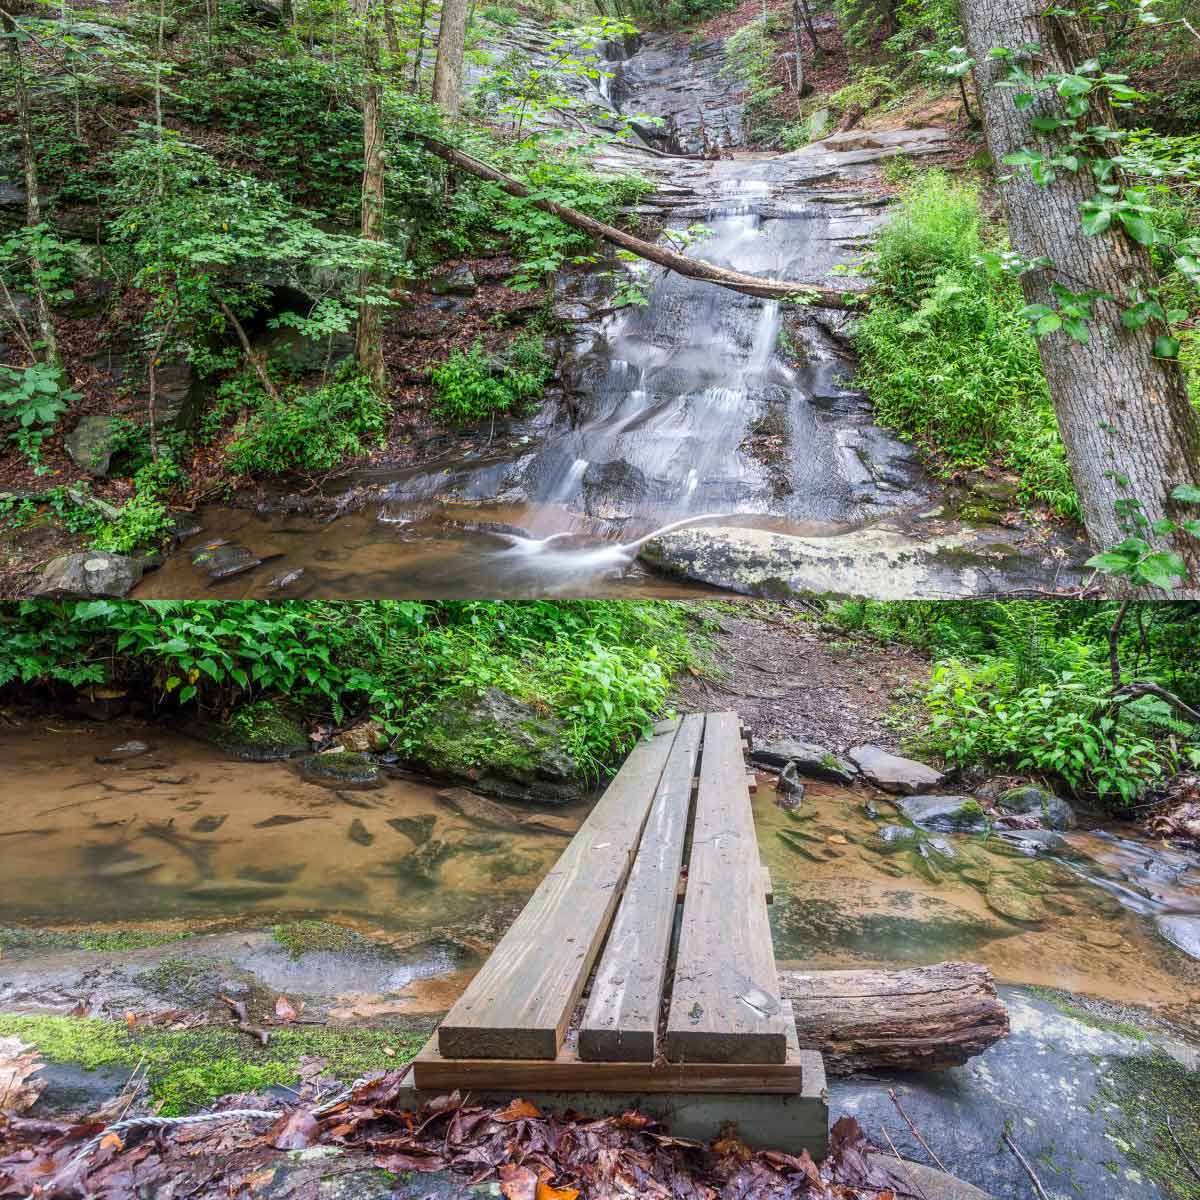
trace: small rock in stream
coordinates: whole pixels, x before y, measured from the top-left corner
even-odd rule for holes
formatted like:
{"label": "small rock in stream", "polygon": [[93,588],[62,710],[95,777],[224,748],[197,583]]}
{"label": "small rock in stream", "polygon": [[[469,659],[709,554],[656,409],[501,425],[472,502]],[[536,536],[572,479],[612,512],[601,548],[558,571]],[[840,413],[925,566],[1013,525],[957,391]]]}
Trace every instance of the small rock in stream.
{"label": "small rock in stream", "polygon": [[147,753],[150,748],[147,743],[136,740],[130,740],[115,747],[106,754],[95,755],[95,761],[100,764],[109,764],[118,763]]}
{"label": "small rock in stream", "polygon": [[902,795],[911,795],[938,787],[945,778],[942,772],[919,762],[891,754],[876,745],[862,745],[852,748],[848,753],[848,757],[869,781],[885,792]]}
{"label": "small rock in stream", "polygon": [[351,840],[363,846],[370,846],[375,839],[375,835],[369,832],[361,820],[356,817],[352,822],[348,831],[348,835]]}

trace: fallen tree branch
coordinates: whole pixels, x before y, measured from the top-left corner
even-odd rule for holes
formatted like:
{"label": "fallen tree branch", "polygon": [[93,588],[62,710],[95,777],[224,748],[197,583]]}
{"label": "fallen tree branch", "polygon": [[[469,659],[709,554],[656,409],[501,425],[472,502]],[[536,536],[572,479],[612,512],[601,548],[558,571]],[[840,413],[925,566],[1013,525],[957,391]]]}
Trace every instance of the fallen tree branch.
{"label": "fallen tree branch", "polygon": [[937,1155],[928,1144],[902,1106],[894,1089],[889,1088],[888,1093],[889,1097],[919,1143],[939,1169],[947,1174],[951,1174]]}
{"label": "fallen tree branch", "polygon": [[1011,1150],[1031,1182],[1040,1200],[1050,1200],[1034,1170],[1016,1145],[1009,1132],[1006,1128],[1002,1134],[1002,1139],[1006,1146]]}
{"label": "fallen tree branch", "polygon": [[1113,699],[1126,699],[1135,700],[1144,696],[1153,696],[1163,701],[1180,714],[1195,722],[1200,724],[1200,712],[1190,707],[1173,693],[1152,682],[1132,682],[1113,690]]}
{"label": "fallen tree branch", "polygon": [[511,195],[528,200],[534,207],[551,214],[570,225],[685,277],[712,283],[743,294],[770,300],[793,299],[820,307],[846,310],[858,308],[860,298],[842,291],[800,281],[779,281],[746,274],[688,257],[636,237],[542,196],[526,185],[454,147],[417,132],[415,136],[425,149],[449,164],[477,177],[496,184]]}

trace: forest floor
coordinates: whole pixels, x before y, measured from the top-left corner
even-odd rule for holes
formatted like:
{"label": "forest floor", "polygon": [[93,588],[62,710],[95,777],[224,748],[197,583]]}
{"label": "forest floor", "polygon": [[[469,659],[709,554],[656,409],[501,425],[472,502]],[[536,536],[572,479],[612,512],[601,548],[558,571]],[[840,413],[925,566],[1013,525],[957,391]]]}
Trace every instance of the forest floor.
{"label": "forest floor", "polygon": [[718,632],[712,643],[710,673],[684,676],[676,683],[675,702],[684,711],[736,710],[757,744],[784,737],[807,740],[839,754],[857,744],[870,743],[898,751],[898,734],[886,719],[890,709],[930,674],[928,657],[909,647],[852,637],[838,627],[815,618],[811,608],[799,602],[739,601],[716,603]]}

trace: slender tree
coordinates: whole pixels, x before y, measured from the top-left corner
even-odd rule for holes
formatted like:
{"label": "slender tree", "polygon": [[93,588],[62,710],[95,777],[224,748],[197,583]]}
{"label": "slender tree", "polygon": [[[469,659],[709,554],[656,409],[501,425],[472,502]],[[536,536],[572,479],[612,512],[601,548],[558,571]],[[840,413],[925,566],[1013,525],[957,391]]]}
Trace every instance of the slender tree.
{"label": "slender tree", "polygon": [[[1039,350],[1089,538],[1102,551],[1134,535],[1181,559],[1191,577],[1179,596],[1200,597],[1200,541],[1177,526],[1197,512],[1171,498],[1176,489],[1200,487],[1200,421],[1189,400],[1178,361],[1157,355],[1156,341],[1165,331],[1156,320],[1129,328],[1121,319],[1123,308],[1150,296],[1157,279],[1147,249],[1122,231],[1121,223],[1088,235],[1080,214],[1101,195],[1095,173],[1066,163],[1047,184],[1022,167],[1003,173],[1000,184],[1013,250],[1035,267],[1021,275],[1026,299],[1063,327],[1040,337]],[[991,54],[996,48],[1031,57],[1021,64],[1034,74],[1072,74],[1079,64],[1073,25],[1061,9],[1048,9],[1033,0],[961,0],[990,154],[997,165],[1036,142],[1050,122],[1063,121],[1057,149],[1069,159],[1068,107],[1058,88],[1032,91],[999,84],[1009,73],[1008,60]],[[1109,125],[1108,113],[1095,104],[1079,122],[1091,126]],[[1071,323],[1085,320],[1084,341],[1070,335]]]}
{"label": "slender tree", "polygon": [[[25,63],[21,47],[21,33],[13,14],[6,10],[0,10],[0,16],[7,41],[17,115],[18,134],[21,146],[26,196],[26,223],[31,230],[43,224],[35,148]],[[45,292],[41,282],[42,263],[34,253],[30,261],[38,329],[46,361],[60,370],[62,365],[56,329]]]}
{"label": "slender tree", "polygon": [[433,84],[433,102],[452,116],[460,111],[462,96],[462,83],[468,10],[468,0],[444,0],[440,19]]}
{"label": "slender tree", "polygon": [[[385,178],[384,171],[385,137],[382,112],[382,74],[379,43],[372,0],[355,0],[355,13],[361,25],[363,42],[363,99],[364,166],[361,193],[361,237],[371,241],[382,241],[385,198]],[[382,315],[379,306],[369,301],[368,295],[378,284],[374,271],[363,270],[359,285],[362,298],[359,306],[356,339],[356,361],[378,394],[386,394],[387,374],[382,349]]]}

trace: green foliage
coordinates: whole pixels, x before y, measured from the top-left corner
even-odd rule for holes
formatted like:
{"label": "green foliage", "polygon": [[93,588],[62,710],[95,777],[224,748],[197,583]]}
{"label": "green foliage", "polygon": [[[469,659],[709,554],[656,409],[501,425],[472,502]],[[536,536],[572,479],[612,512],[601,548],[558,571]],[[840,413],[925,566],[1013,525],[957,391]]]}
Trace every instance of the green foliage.
{"label": "green foliage", "polygon": [[1044,503],[1060,514],[1078,516],[1078,507],[1035,344],[1022,317],[1023,300],[1016,279],[986,267],[977,196],[971,185],[953,181],[939,171],[922,175],[906,192],[897,215],[880,234],[869,266],[880,286],[854,337],[862,359],[857,381],[869,393],[883,422],[932,451],[947,467],[980,466],[998,460],[1019,474],[1024,500]]}
{"label": "green foliage", "polygon": [[[1179,719],[1164,702],[1148,697],[1112,700],[1109,633],[1119,609],[1118,602],[1014,601],[950,605],[926,601],[887,603],[857,601],[835,606],[829,615],[840,626],[885,640],[907,642],[932,651],[939,658],[930,683],[920,694],[917,711],[897,714],[904,727],[923,726],[911,740],[915,752],[937,754],[956,766],[978,766],[1054,774],[1076,791],[1115,807],[1127,805],[1148,785],[1179,766],[1200,760],[1200,728]],[[1133,604],[1119,630],[1117,648],[1125,679],[1155,681],[1194,705],[1200,697],[1200,605]]]}
{"label": "green foliage", "polygon": [[34,466],[40,465],[40,448],[69,404],[81,398],[79,394],[66,387],[66,380],[58,368],[46,362],[36,362],[24,367],[16,367],[0,364],[0,429],[7,427],[9,437]]}
{"label": "green foliage", "polygon": [[502,363],[496,364],[489,358],[480,341],[476,341],[469,352],[454,351],[451,357],[431,371],[436,398],[430,414],[437,420],[463,426],[474,424],[489,417],[514,411],[540,398],[553,368],[545,353],[543,339],[534,332],[520,334],[510,345]]}
{"label": "green foliage", "polygon": [[724,44],[725,62],[721,74],[736,79],[744,88],[743,110],[753,141],[769,142],[778,137],[783,123],[772,111],[772,105],[783,89],[769,82],[774,51],[772,35],[781,30],[782,22],[776,14],[764,13],[741,26]]}
{"label": "green foliage", "polygon": [[284,390],[278,402],[261,391],[237,394],[253,398],[253,411],[236,428],[226,452],[226,462],[238,474],[277,474],[292,470],[311,472],[329,470],[365,452],[368,441],[379,441],[386,430],[390,413],[386,401],[374,394],[367,380],[348,363],[333,381],[310,391],[299,386]]}

